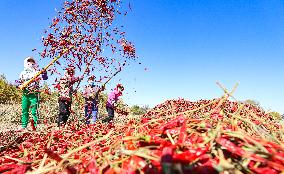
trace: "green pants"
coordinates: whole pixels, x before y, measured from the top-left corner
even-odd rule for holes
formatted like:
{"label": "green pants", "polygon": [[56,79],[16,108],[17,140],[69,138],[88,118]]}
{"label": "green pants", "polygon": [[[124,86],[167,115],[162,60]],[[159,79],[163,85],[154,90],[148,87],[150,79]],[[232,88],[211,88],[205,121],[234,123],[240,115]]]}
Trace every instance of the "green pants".
{"label": "green pants", "polygon": [[38,98],[38,93],[30,93],[26,90],[24,90],[22,96],[22,127],[25,128],[27,127],[29,120],[29,111],[31,107],[31,111],[33,118],[35,127],[36,125],[37,127],[37,122],[38,118],[37,116]]}

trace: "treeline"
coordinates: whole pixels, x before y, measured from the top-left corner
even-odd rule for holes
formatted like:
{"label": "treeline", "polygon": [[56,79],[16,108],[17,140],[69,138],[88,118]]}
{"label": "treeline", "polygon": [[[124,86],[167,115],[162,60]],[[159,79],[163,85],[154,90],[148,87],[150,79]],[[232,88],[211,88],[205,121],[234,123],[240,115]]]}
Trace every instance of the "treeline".
{"label": "treeline", "polygon": [[0,74],[0,104],[18,103],[20,103],[21,99],[21,91],[7,81],[6,77],[2,74],[1,76]]}

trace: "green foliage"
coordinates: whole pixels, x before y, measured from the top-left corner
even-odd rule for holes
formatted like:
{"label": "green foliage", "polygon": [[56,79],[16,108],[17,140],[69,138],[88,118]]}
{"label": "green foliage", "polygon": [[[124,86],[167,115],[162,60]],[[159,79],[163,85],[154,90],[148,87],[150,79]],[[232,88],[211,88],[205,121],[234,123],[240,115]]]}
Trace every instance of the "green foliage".
{"label": "green foliage", "polygon": [[15,103],[13,102],[19,103],[21,100],[21,91],[19,90],[14,86],[8,83],[8,82],[5,76],[4,75],[0,75],[0,103],[2,104]]}
{"label": "green foliage", "polygon": [[142,115],[146,113],[149,109],[149,108],[150,107],[146,106],[141,107],[137,105],[133,105],[130,109],[131,113],[134,115]]}
{"label": "green foliage", "polygon": [[253,105],[259,108],[261,108],[261,106],[259,102],[255,100],[249,99],[248,99],[244,101],[244,103]]}
{"label": "green foliage", "polygon": [[276,112],[270,112],[269,115],[271,115],[274,121],[275,120],[281,120],[282,119],[282,115],[280,113]]}

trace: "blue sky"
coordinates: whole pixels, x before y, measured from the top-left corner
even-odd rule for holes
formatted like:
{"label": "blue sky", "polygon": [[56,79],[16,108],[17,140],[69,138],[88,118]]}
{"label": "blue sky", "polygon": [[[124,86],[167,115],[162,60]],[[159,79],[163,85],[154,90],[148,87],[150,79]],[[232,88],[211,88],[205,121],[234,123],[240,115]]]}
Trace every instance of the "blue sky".
{"label": "blue sky", "polygon": [[[216,0],[212,1],[204,0],[142,0],[131,0],[132,12],[121,21],[126,28],[128,38],[135,43],[141,65],[133,63],[109,84],[108,89],[112,88],[119,78],[126,88],[126,93],[123,98],[127,103],[153,106],[166,100],[181,97],[194,101],[200,99],[211,99],[223,95],[222,91],[216,84],[217,80],[230,89],[239,81],[240,85],[234,95],[239,100],[252,99],[258,101],[265,109],[269,109],[284,113],[284,83],[283,79],[284,71],[284,62],[283,58],[284,52],[284,1],[278,0]],[[20,0],[0,0],[0,19],[1,23],[0,32],[0,61],[0,73],[4,73],[10,81],[16,79],[23,68],[23,59],[30,55],[36,56],[32,49],[41,45],[40,39],[44,29],[48,26],[50,20],[55,14],[55,8],[59,8],[62,1],[57,0],[28,0],[24,1]],[[147,71],[143,70],[147,66]]]}

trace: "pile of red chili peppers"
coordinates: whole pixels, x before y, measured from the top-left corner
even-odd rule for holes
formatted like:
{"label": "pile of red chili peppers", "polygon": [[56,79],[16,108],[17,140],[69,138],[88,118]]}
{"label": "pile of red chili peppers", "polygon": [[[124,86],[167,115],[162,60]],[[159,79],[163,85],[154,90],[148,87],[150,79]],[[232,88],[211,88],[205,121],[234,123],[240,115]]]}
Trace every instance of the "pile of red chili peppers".
{"label": "pile of red chili peppers", "polygon": [[126,117],[122,123],[118,121],[111,124],[104,124],[99,122],[95,125],[90,126],[82,125],[75,121],[62,130],[56,130],[51,126],[46,125],[46,131],[34,131],[22,133],[11,132],[2,134],[1,140],[13,136],[17,136],[13,142],[1,148],[0,157],[0,173],[18,173],[89,173],[94,174],[101,173],[112,174],[121,173],[134,174],[139,173],[152,174],[156,173],[177,174],[195,173],[199,174],[224,173],[281,173],[284,169],[283,129],[274,118],[259,108],[252,105],[234,102],[222,98],[211,100],[203,100],[192,102],[181,99],[175,100],[169,100],[155,107],[143,116],[135,117],[119,115],[118,117]]}

